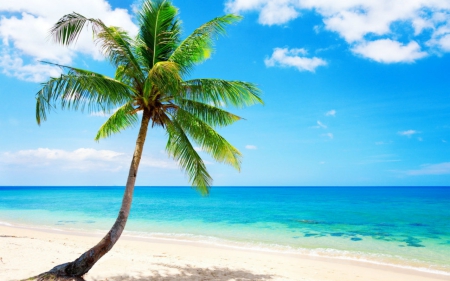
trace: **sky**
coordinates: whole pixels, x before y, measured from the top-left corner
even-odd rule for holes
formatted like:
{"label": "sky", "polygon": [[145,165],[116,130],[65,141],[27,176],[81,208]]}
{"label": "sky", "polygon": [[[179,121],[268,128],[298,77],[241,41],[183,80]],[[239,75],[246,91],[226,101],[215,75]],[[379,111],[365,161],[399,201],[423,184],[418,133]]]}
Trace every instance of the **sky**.
{"label": "sky", "polygon": [[[241,14],[245,19],[227,29],[227,35],[217,39],[212,57],[196,67],[189,78],[221,78],[255,83],[262,91],[265,104],[229,110],[245,119],[218,131],[243,153],[243,163],[240,171],[216,162],[199,150],[217,186],[407,186],[450,185],[450,0],[218,0],[214,1],[174,0],[183,22],[183,36],[187,36],[202,24],[215,17],[230,13]],[[0,3],[0,185],[125,185],[137,133],[136,127],[98,142],[94,141],[97,130],[106,120],[108,114],[56,110],[50,113],[46,122],[38,126],[35,119],[35,95],[46,80],[60,74],[62,70],[41,62],[46,61],[78,67],[113,76],[114,70],[94,44],[90,32],[83,33],[76,45],[69,48],[58,46],[49,39],[49,29],[64,15],[75,11],[87,17],[99,18],[108,25],[120,26],[132,35],[137,33],[135,14],[140,5],[137,1],[77,0],[7,0]],[[161,128],[149,130],[136,185],[146,186],[190,185],[187,177],[165,151],[166,135]]]}

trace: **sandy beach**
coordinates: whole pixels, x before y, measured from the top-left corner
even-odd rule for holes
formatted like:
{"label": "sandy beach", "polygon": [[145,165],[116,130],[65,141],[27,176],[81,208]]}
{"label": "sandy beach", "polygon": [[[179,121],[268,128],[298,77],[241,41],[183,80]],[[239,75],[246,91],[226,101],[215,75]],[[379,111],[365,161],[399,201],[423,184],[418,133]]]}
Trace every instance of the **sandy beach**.
{"label": "sandy beach", "polygon": [[[84,278],[88,281],[133,281],[156,280],[292,280],[326,281],[331,280],[393,280],[417,281],[448,280],[449,276],[437,275],[412,270],[352,261],[305,256],[237,249],[208,245],[200,243],[129,237],[123,236],[115,246]],[[60,232],[5,226],[0,226],[0,280],[18,280],[39,274],[58,264],[73,260],[99,240],[100,236],[81,233]]]}

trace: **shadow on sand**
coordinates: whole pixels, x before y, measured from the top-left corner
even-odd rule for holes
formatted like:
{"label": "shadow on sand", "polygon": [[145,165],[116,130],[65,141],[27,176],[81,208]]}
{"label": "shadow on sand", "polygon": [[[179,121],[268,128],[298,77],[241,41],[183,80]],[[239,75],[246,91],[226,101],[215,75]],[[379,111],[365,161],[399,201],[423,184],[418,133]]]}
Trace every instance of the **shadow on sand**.
{"label": "shadow on sand", "polygon": [[231,280],[242,281],[272,280],[276,276],[264,274],[255,274],[249,271],[243,270],[233,270],[226,268],[215,267],[211,268],[202,268],[187,266],[183,267],[164,264],[159,264],[167,268],[167,272],[161,275],[161,271],[153,271],[151,275],[135,277],[127,276],[115,276],[99,279],[93,279],[96,281],[176,281],[227,281]]}

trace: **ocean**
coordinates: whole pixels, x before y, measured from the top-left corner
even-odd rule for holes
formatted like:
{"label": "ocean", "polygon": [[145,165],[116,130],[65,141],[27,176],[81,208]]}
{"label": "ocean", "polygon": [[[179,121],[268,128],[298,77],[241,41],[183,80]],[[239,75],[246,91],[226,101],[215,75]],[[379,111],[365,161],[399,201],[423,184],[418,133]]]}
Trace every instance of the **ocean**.
{"label": "ocean", "polygon": [[[130,236],[193,241],[230,247],[347,259],[379,264],[385,264],[441,274],[450,275],[450,187],[212,187],[210,196],[204,197],[190,187],[136,187],[131,213],[124,235]],[[73,187],[4,187],[0,188],[0,224],[58,230],[104,233],[112,226],[121,204],[124,187],[97,187],[93,186]]]}

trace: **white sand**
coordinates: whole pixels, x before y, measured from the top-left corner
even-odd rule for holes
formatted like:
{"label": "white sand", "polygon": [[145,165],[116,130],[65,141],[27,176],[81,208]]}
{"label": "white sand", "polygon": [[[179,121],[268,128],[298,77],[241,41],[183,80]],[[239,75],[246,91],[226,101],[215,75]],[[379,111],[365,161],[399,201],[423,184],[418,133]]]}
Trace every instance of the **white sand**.
{"label": "white sand", "polygon": [[[255,251],[234,249],[216,246],[211,246],[200,243],[171,241],[154,239],[135,239],[123,236],[111,251],[101,259],[85,277],[86,281],[136,281],[159,280],[178,280],[182,281],[207,280],[229,281],[236,280],[296,280],[326,281],[330,280],[349,281],[357,280],[366,281],[376,280],[383,281],[417,281],[450,280],[449,276],[437,275],[387,266],[380,266],[350,261]],[[59,264],[73,260],[86,250],[97,243],[101,237],[76,233],[52,232],[41,230],[0,226],[0,281],[17,280],[37,275]]]}

